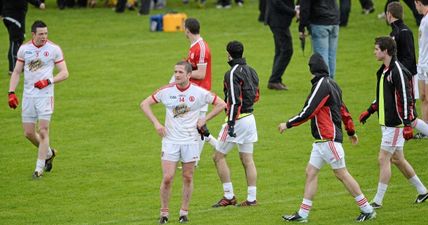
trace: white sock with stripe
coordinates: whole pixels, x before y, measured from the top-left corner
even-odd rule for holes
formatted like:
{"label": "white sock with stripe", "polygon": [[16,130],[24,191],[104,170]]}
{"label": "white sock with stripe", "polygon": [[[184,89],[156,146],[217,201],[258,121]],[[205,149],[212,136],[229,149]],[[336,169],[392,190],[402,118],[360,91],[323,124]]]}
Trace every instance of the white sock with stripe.
{"label": "white sock with stripe", "polygon": [[182,216],[187,216],[188,214],[188,210],[180,209],[179,215]]}
{"label": "white sock with stripe", "polygon": [[227,183],[223,183],[224,195],[225,198],[229,200],[230,200],[234,197],[233,186],[231,182]]}
{"label": "white sock with stripe", "polygon": [[355,197],[355,200],[361,211],[365,213],[369,213],[373,212],[373,209],[371,205],[370,207],[370,205],[364,195],[365,194],[361,194],[361,195]]}
{"label": "white sock with stripe", "polygon": [[160,211],[160,216],[163,217],[168,217],[169,215],[169,209],[167,208],[161,208]]}
{"label": "white sock with stripe", "polygon": [[416,175],[414,176],[413,177],[409,179],[409,182],[415,186],[417,190],[418,193],[421,194],[426,194],[428,192],[427,189],[420,180],[418,176]]}
{"label": "white sock with stripe", "polygon": [[428,124],[422,120],[417,118],[412,124],[414,128],[415,128],[423,134],[427,136],[428,136]]}
{"label": "white sock with stripe", "polygon": [[299,210],[298,213],[301,217],[306,218],[308,217],[310,210],[312,206],[312,201],[304,198],[301,205]]}
{"label": "white sock with stripe", "polygon": [[377,192],[376,194],[373,201],[378,204],[381,205],[382,205],[383,199],[387,189],[388,185],[386,184],[380,183],[379,181],[378,186]]}

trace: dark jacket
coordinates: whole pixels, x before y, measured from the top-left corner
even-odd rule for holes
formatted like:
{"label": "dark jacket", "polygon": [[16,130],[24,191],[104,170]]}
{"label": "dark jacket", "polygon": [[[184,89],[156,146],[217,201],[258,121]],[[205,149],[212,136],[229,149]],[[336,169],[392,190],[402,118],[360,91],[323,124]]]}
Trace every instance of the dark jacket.
{"label": "dark jacket", "polygon": [[22,19],[25,19],[25,15],[28,9],[28,2],[37,7],[39,7],[42,2],[45,2],[40,0],[0,0],[0,7],[1,11],[0,15],[4,17],[10,17],[22,22]]}
{"label": "dark jacket", "polygon": [[299,32],[304,32],[305,27],[309,27],[310,24],[321,25],[339,25],[340,21],[340,14],[338,6],[336,0],[300,0],[300,17]]}
{"label": "dark jacket", "polygon": [[229,64],[232,68],[225,73],[224,80],[224,88],[225,100],[227,104],[226,112],[228,117],[227,120],[228,124],[234,125],[235,120],[239,119],[241,114],[246,113],[252,113],[254,109],[253,108],[253,104],[258,101],[259,97],[259,81],[258,76],[255,70],[247,65],[244,58],[238,58],[230,61],[229,60]]}
{"label": "dark jacket", "polygon": [[311,119],[311,129],[313,137],[318,140],[328,140],[342,143],[343,137],[341,124],[342,120],[348,135],[351,136],[355,134],[355,130],[353,120],[342,99],[342,93],[340,88],[335,81],[329,78],[328,68],[320,54],[316,53],[310,58],[309,65],[310,69],[314,77],[311,81],[312,85],[311,91],[300,113],[287,121],[287,128],[297,126]]}
{"label": "dark jacket", "polygon": [[266,6],[265,19],[265,23],[271,27],[287,28],[291,25],[292,19],[296,14],[294,0],[268,0]]}
{"label": "dark jacket", "polygon": [[408,69],[413,76],[417,74],[415,51],[413,34],[407,25],[404,24],[402,20],[397,20],[391,23],[392,31],[390,35],[395,41],[397,45],[397,58],[399,62],[403,64],[403,66]]}
{"label": "dark jacket", "polygon": [[[415,117],[412,85],[411,81],[412,74],[398,61],[393,57],[388,68],[384,73],[385,66],[383,63],[377,72],[377,79],[376,100],[371,105],[368,110],[371,113],[378,111],[379,123],[388,127],[410,126]],[[381,103],[379,96],[383,96],[383,103]]]}

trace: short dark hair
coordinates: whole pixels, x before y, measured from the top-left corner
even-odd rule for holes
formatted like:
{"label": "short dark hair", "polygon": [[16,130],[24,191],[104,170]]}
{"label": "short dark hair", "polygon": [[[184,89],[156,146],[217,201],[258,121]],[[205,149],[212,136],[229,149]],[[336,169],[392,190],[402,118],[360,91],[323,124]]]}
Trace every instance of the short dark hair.
{"label": "short dark hair", "polygon": [[38,27],[39,28],[44,28],[48,26],[44,23],[44,22],[40,20],[36,20],[32,25],[31,28],[31,32],[36,33]]}
{"label": "short dark hair", "polygon": [[388,4],[387,8],[387,12],[391,13],[392,16],[397,19],[403,19],[403,9],[402,5],[398,2],[392,2]]}
{"label": "short dark hair", "polygon": [[197,19],[193,18],[187,18],[185,21],[184,27],[188,29],[190,33],[195,34],[199,34],[200,32],[200,25]]}
{"label": "short dark hair", "polygon": [[424,5],[428,5],[428,0],[416,0],[414,1],[419,1],[420,2]]}
{"label": "short dark hair", "polygon": [[383,37],[379,37],[375,38],[375,45],[378,45],[381,51],[387,50],[387,52],[389,56],[393,56],[396,55],[397,48],[394,39],[388,36],[381,36]]}
{"label": "short dark hair", "polygon": [[234,40],[235,41],[230,41],[227,45],[226,49],[230,56],[234,59],[238,58],[242,58],[243,53],[244,49],[244,47],[242,43],[238,41]]}
{"label": "short dark hair", "polygon": [[185,61],[180,61],[176,63],[176,67],[178,65],[183,65],[185,68],[185,70],[187,74],[192,72],[192,66],[189,62]]}

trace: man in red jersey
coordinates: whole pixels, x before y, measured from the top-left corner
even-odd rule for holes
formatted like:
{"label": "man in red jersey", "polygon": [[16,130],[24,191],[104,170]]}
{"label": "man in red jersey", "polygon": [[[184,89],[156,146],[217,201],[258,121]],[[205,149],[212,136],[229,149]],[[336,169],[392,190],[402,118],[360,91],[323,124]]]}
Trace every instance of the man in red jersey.
{"label": "man in red jersey", "polygon": [[[209,91],[211,90],[211,53],[208,44],[203,39],[200,35],[200,24],[197,19],[193,18],[186,18],[184,26],[185,30],[184,31],[186,37],[191,43],[187,59],[186,59],[192,66],[192,71],[190,81],[195,84]],[[202,109],[200,113],[200,118],[204,118],[208,109],[208,105],[205,105]],[[205,142],[202,140],[200,141],[199,150],[201,154],[203,147]],[[206,142],[209,141],[210,137],[205,137]]]}

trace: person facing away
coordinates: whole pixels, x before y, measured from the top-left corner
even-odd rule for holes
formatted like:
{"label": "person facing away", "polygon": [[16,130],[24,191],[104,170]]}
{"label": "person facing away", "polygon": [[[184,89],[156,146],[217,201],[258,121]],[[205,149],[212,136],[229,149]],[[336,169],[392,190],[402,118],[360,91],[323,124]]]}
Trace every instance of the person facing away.
{"label": "person facing away", "polygon": [[411,123],[412,127],[417,129],[421,132],[414,136],[414,138],[420,139],[428,136],[428,124],[424,121],[417,118],[416,107],[415,100],[416,102],[416,96],[419,97],[416,75],[417,73],[416,61],[414,43],[413,34],[409,27],[405,25],[402,19],[403,17],[403,8],[399,2],[391,2],[387,7],[386,16],[386,20],[391,26],[392,30],[390,35],[396,43],[397,49],[397,59],[410,73],[408,79],[410,83],[410,87],[413,91],[412,92],[412,98],[414,102],[413,106],[414,118]]}
{"label": "person facing away", "polygon": [[[222,182],[224,194],[222,198],[215,204],[211,207],[225,207],[229,205],[246,206],[253,206],[257,205],[256,194],[257,190],[256,186],[257,176],[257,172],[253,158],[254,144],[258,139],[256,124],[253,112],[254,111],[253,104],[259,100],[259,80],[256,71],[248,65],[243,57],[244,47],[242,43],[238,41],[232,41],[228,43],[226,48],[228,57],[228,62],[231,67],[225,74],[224,79],[224,87],[225,101],[227,102],[226,119],[227,123],[223,124],[217,140],[212,140],[216,150],[213,157],[220,180]],[[227,164],[226,155],[232,150],[234,146],[238,147],[240,158],[245,171],[247,184],[247,199],[238,204],[234,194],[233,187],[230,175],[230,170]]]}
{"label": "person facing away", "polygon": [[270,28],[273,34],[275,49],[275,53],[273,61],[273,65],[271,75],[269,79],[268,86],[269,89],[278,90],[288,90],[288,87],[282,82],[282,77],[293,55],[292,36],[289,28],[291,24],[293,17],[298,16],[298,11],[295,9],[294,0],[271,0],[267,1],[266,10],[266,18],[265,22]]}
{"label": "person facing away", "polygon": [[[51,172],[53,165],[53,160],[56,155],[56,150],[50,148],[49,127],[54,108],[54,85],[67,79],[69,75],[62,51],[59,46],[48,40],[48,26],[42,21],[38,20],[33,23],[31,28],[32,36],[32,40],[22,45],[19,49],[17,55],[17,61],[13,72],[10,79],[9,90],[9,106],[14,109],[18,108],[19,100],[15,93],[16,88],[19,83],[21,71],[24,73],[24,86],[22,108],[22,122],[25,136],[32,144],[38,148],[38,155],[35,170],[32,178],[37,179],[42,176],[44,171]],[[58,70],[58,72],[54,77],[53,72],[55,66]],[[36,130],[36,125],[38,121],[38,130]]]}
{"label": "person facing away", "polygon": [[371,114],[378,111],[378,120],[381,127],[382,135],[378,159],[380,172],[377,192],[371,204],[374,208],[381,208],[384,196],[386,192],[391,176],[391,162],[396,165],[401,172],[416,189],[418,193],[415,203],[423,203],[428,197],[428,191],[419,178],[410,164],[405,158],[404,153],[404,141],[413,138],[413,133],[411,122],[414,117],[412,93],[410,80],[411,74],[396,58],[396,45],[394,40],[390,37],[376,37],[375,44],[374,55],[382,64],[376,74],[377,78],[376,98],[367,110],[362,113],[359,118],[360,122],[364,124]]}
{"label": "person facing away", "polygon": [[302,39],[306,37],[306,33],[305,29],[308,29],[312,42],[313,52],[321,54],[328,66],[329,76],[334,79],[336,70],[336,56],[339,34],[340,12],[336,0],[320,0],[316,1],[310,0],[300,0],[300,12],[299,37]]}
{"label": "person facing away", "polygon": [[9,36],[9,48],[8,53],[9,71],[9,75],[11,75],[16,63],[17,57],[17,53],[19,48],[22,44],[25,39],[25,24],[26,16],[28,9],[28,3],[29,3],[41,9],[45,9],[45,5],[43,1],[39,0],[0,0],[0,19],[2,19],[5,26],[8,32]]}
{"label": "person facing away", "polygon": [[[182,61],[175,65],[174,70],[175,82],[163,87],[159,89],[142,101],[140,106],[146,116],[152,123],[158,135],[162,137],[162,153],[161,155],[163,176],[160,188],[161,204],[159,224],[164,224],[168,222],[169,218],[169,203],[173,181],[177,166],[178,161],[182,162],[183,195],[181,204],[179,222],[183,223],[188,221],[188,211],[191,197],[193,190],[193,182],[194,164],[199,158],[199,144],[200,136],[197,130],[204,126],[211,119],[221,112],[225,108],[226,104],[223,100],[210,92],[190,82],[192,67],[188,62]],[[152,111],[151,106],[157,103],[162,103],[166,109],[165,123],[162,125]],[[199,116],[201,109],[207,104],[213,104],[214,106],[211,112],[202,118]]]}
{"label": "person facing away", "polygon": [[312,149],[309,162],[306,169],[306,181],[303,200],[297,213],[282,216],[285,221],[298,222],[307,222],[317,188],[317,183],[319,171],[326,163],[330,165],[335,175],[344,185],[347,190],[354,198],[361,212],[356,220],[359,222],[373,219],[376,217],[376,213],[363,194],[358,183],[347,170],[345,163],[345,153],[342,146],[343,138],[341,122],[343,122],[350,140],[354,144],[358,144],[358,138],[355,132],[354,124],[350,115],[342,99],[342,91],[336,82],[329,77],[328,68],[322,57],[319,53],[314,53],[309,60],[309,65],[312,76],[312,88],[301,112],[284,123],[279,124],[278,128],[280,133],[305,122],[310,119],[312,136],[316,139]]}

